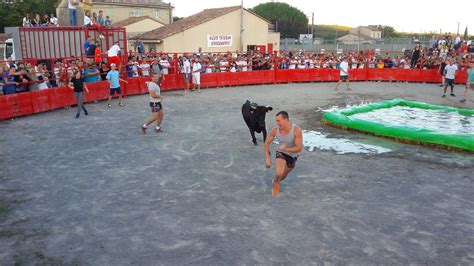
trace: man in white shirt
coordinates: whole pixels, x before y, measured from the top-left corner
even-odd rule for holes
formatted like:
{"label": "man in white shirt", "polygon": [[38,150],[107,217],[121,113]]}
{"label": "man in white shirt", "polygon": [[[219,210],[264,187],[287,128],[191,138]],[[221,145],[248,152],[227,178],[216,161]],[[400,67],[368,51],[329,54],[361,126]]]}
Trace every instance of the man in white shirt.
{"label": "man in white shirt", "polygon": [[347,90],[351,90],[349,86],[349,75],[348,71],[349,69],[349,65],[346,57],[344,57],[342,62],[341,62],[339,66],[340,70],[340,79],[336,86],[335,90],[338,90],[339,85],[343,82],[346,82]]}
{"label": "man in white shirt", "polygon": [[248,64],[246,55],[241,55],[239,61],[238,60],[237,64],[239,68],[239,72],[240,71],[244,72],[248,70],[247,67]]}
{"label": "man in white shirt", "polygon": [[183,56],[182,61],[183,61],[181,69],[181,73],[183,74],[185,83],[186,83],[186,87],[184,91],[184,92],[186,95],[189,91],[189,85],[191,73],[191,65],[187,57],[185,56]]}
{"label": "man in white shirt", "polygon": [[201,92],[200,87],[200,74],[202,67],[200,63],[200,59],[199,58],[195,58],[192,67],[192,77],[193,87],[193,91],[197,88],[199,93]]}
{"label": "man in white shirt", "polygon": [[167,56],[163,55],[159,63],[160,64],[162,68],[161,73],[162,71],[162,75],[167,75],[169,72],[170,64],[167,58]]}
{"label": "man in white shirt", "polygon": [[451,87],[451,91],[450,95],[454,97],[455,97],[455,95],[453,91],[454,87],[454,82],[456,74],[457,76],[458,69],[457,65],[456,65],[452,63],[453,59],[452,58],[448,58],[447,60],[447,64],[444,70],[445,74],[445,82],[443,98],[447,96],[446,95],[447,87],[449,86]]}
{"label": "man in white shirt", "polygon": [[[150,65],[145,59],[139,66],[139,67],[141,70],[142,76],[145,77],[149,77],[150,75],[149,73],[150,69]],[[160,73],[156,73],[160,76],[161,76]]]}

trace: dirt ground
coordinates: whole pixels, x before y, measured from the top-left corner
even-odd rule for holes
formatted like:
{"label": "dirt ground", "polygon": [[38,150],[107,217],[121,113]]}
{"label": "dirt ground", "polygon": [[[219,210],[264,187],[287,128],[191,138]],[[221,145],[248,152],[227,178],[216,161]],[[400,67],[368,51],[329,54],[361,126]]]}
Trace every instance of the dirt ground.
{"label": "dirt ground", "polygon": [[[122,265],[243,264],[417,264],[440,265],[474,264],[474,155],[399,143],[386,139],[330,127],[321,123],[322,109],[396,98],[474,109],[473,97],[465,106],[458,102],[464,88],[456,87],[457,98],[441,98],[441,88],[432,84],[361,82],[351,84],[354,91],[337,93],[333,89],[335,83],[306,83],[218,88],[183,96],[181,92],[165,92],[163,133],[142,135],[138,128],[149,116],[148,95],[127,97],[123,108],[118,107],[116,100],[111,110],[102,102],[86,105],[91,115],[74,119],[75,109],[62,109],[18,119],[0,122],[0,264]],[[291,121],[305,129],[321,132],[332,138],[341,138],[387,148],[392,152],[380,154],[338,154],[333,151],[303,151],[295,170],[283,183],[280,197],[271,199],[272,170],[265,170],[261,135],[257,135],[258,147],[254,146],[240,112],[241,105],[248,99],[275,109],[267,115],[267,128],[274,126],[274,115],[281,110],[289,111]]]}

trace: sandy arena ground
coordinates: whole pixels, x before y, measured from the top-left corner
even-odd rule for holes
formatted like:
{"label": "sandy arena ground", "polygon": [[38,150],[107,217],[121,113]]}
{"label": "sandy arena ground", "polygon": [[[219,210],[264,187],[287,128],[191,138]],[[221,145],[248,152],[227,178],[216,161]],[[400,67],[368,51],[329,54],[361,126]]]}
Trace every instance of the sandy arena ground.
{"label": "sandy arena ground", "polygon": [[[303,265],[316,264],[418,264],[437,265],[474,264],[474,155],[399,143],[382,138],[332,128],[321,123],[322,109],[396,98],[474,109],[473,97],[465,106],[458,102],[464,89],[460,84],[456,89],[458,97],[441,99],[441,89],[433,84],[361,82],[352,84],[353,92],[333,92],[334,83],[309,83],[234,87],[204,90],[201,94],[194,92],[185,97],[181,92],[165,92],[163,133],[142,135],[137,127],[149,117],[148,95],[127,97],[124,108],[118,107],[116,100],[111,110],[102,102],[86,105],[91,115],[74,120],[75,109],[62,109],[0,123],[0,265],[24,264],[123,265],[164,265],[293,264]],[[274,107],[274,111],[267,115],[267,127],[272,128],[276,111],[288,110],[291,120],[305,129],[325,133],[331,138],[341,138],[387,148],[392,152],[380,154],[338,154],[333,151],[304,151],[295,170],[282,184],[282,192],[279,198],[271,199],[273,169],[265,171],[262,138],[258,133],[258,148],[250,142],[250,135],[239,110],[246,99]]]}

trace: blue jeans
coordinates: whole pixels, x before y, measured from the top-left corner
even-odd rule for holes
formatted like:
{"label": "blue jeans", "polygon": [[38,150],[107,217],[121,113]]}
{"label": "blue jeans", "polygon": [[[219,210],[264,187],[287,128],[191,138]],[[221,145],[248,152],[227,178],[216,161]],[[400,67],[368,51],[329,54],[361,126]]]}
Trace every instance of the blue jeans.
{"label": "blue jeans", "polygon": [[69,20],[70,26],[77,26],[77,10],[75,9],[68,9],[69,11]]}

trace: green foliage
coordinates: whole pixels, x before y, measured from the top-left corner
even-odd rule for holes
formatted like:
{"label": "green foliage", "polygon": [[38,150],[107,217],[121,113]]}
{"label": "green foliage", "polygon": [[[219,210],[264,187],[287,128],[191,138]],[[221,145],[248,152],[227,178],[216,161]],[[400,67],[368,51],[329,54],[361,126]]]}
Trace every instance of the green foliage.
{"label": "green foliage", "polygon": [[277,29],[281,34],[281,38],[298,38],[300,34],[308,33],[307,32],[308,19],[304,13],[296,8],[289,5],[285,3],[275,2],[266,3],[260,4],[251,9],[252,11],[274,24]]}
{"label": "green foliage", "polygon": [[335,39],[343,36],[348,34],[350,29],[352,28],[343,26],[335,25],[314,25],[314,37],[317,38],[321,38],[327,40],[335,40]]}
{"label": "green foliage", "polygon": [[373,27],[377,28],[382,31],[382,38],[395,38],[400,37],[400,34],[396,32],[396,31],[393,27],[384,25],[370,25]]}
{"label": "green foliage", "polygon": [[179,20],[183,19],[183,17],[173,16],[173,22],[179,21]]}
{"label": "green foliage", "polygon": [[15,0],[10,1],[0,1],[0,32],[4,32],[4,27],[8,27],[21,26],[22,20],[26,13],[29,13],[31,18],[33,18],[35,14],[39,14],[42,18],[46,14],[55,14],[55,8],[58,0],[25,0],[21,1]]}

